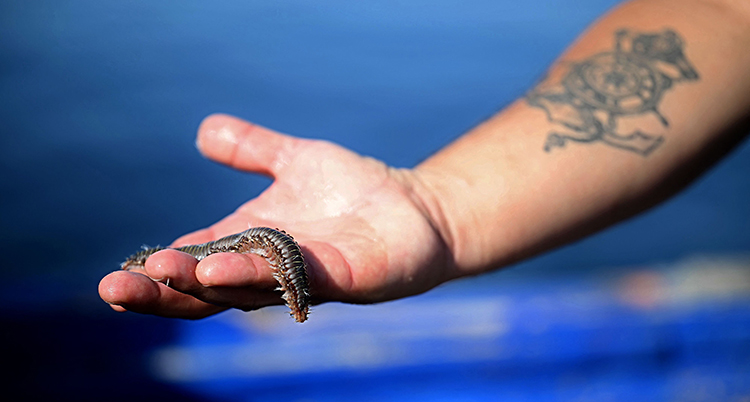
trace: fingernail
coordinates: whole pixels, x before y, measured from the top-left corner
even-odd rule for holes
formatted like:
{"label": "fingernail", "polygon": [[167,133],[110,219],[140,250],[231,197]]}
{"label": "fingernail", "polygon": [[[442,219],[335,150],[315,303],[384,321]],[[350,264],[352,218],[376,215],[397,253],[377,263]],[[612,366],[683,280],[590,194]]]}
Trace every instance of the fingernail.
{"label": "fingernail", "polygon": [[152,278],[150,278],[152,281],[165,284],[165,286],[170,287],[170,278],[168,277],[163,277],[158,279]]}

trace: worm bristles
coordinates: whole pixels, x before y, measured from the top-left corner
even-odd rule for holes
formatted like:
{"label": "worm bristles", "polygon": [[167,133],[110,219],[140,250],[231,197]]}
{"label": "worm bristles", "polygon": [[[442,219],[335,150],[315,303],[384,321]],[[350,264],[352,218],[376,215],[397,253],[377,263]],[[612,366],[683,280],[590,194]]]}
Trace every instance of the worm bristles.
{"label": "worm bristles", "polygon": [[[279,287],[275,290],[283,292],[282,298],[291,310],[291,314],[297,322],[303,322],[308,319],[310,299],[309,281],[306,264],[301,249],[293,237],[282,230],[263,227],[255,227],[240,233],[227,236],[211,242],[195,245],[189,245],[171,249],[188,253],[200,261],[209,255],[221,252],[252,253],[265,258],[272,270],[273,277],[279,282]],[[121,268],[125,270],[143,268],[147,259],[153,254],[166,248],[163,247],[148,248],[144,246],[143,250],[134,254],[121,264]]]}

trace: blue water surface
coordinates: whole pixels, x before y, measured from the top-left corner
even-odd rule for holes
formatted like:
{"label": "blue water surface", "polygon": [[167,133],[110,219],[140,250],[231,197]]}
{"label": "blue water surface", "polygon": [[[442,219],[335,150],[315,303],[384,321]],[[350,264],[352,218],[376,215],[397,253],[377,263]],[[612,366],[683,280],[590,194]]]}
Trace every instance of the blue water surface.
{"label": "blue water surface", "polygon": [[[230,113],[287,134],[329,140],[397,166],[410,168],[520,96],[541,76],[547,66],[587,25],[617,2],[612,0],[461,1],[457,0],[360,2],[262,1],[8,1],[0,2],[0,252],[4,279],[0,293],[7,361],[17,369],[9,382],[30,395],[82,400],[154,399],[177,395],[184,400],[221,397],[214,383],[178,381],[153,370],[153,362],[173,347],[197,347],[201,344],[184,339],[199,327],[218,337],[243,327],[231,318],[218,318],[204,324],[112,313],[97,297],[97,282],[142,244],[166,244],[182,234],[211,224],[261,192],[270,180],[242,174],[203,159],[194,147],[194,134],[202,118],[214,112]],[[555,289],[572,289],[580,276],[606,275],[607,267],[648,267],[677,264],[696,255],[742,256],[750,254],[750,180],[750,146],[746,143],[680,195],[645,214],[585,240],[480,279],[487,285],[511,283],[523,293],[545,294],[544,281]],[[499,364],[496,358],[478,362],[489,383],[476,379],[474,361],[424,361],[360,371],[338,367],[316,374],[321,384],[332,384],[343,377],[370,384],[371,400],[399,400],[415,394],[426,400],[492,400],[499,395],[524,400],[579,400],[605,393],[626,401],[642,381],[657,383],[651,389],[679,388],[682,377],[664,374],[636,380],[633,373],[653,365],[607,352],[620,369],[602,374],[591,393],[535,393],[540,380],[585,382],[586,373],[599,372],[595,364],[564,380],[559,359],[539,366],[537,358]],[[262,384],[288,381],[284,373],[271,378],[214,378],[226,388],[258,393],[257,400],[266,400]],[[321,386],[312,400],[348,400],[358,389]],[[513,369],[515,363],[526,367],[514,385],[500,389],[489,386]],[[722,359],[711,361],[730,377],[746,373],[747,360],[724,364]],[[456,304],[470,296],[473,282],[461,282],[449,294]],[[444,382],[439,395],[420,385],[432,374]],[[734,314],[724,322],[744,322],[749,310],[722,304]],[[739,324],[739,336],[724,355],[735,354],[749,337]],[[307,388],[287,386],[287,400],[304,400]],[[615,321],[630,314],[614,308],[601,314]],[[232,341],[239,345],[258,334],[240,331]],[[716,370],[690,371],[698,378],[711,377]],[[653,401],[675,394],[654,390]],[[368,328],[376,324],[351,322],[351,328]],[[551,331],[548,340],[553,343],[562,333]],[[685,317],[711,316],[694,310]],[[538,347],[539,353],[552,353],[553,348]],[[430,294],[414,303],[431,303]],[[409,320],[409,308],[398,312]],[[237,399],[230,391],[221,398]],[[593,303],[610,303],[602,296]]]}

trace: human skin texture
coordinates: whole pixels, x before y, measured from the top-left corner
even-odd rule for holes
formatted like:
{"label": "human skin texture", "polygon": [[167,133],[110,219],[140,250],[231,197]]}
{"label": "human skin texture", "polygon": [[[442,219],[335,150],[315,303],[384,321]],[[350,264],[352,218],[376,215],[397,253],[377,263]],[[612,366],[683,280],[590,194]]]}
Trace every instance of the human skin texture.
{"label": "human skin texture", "polygon": [[[197,147],[208,158],[242,171],[270,176],[274,181],[269,188],[214,225],[178,238],[172,246],[204,243],[257,226],[283,229],[298,240],[308,265],[312,302],[374,303],[418,294],[453,279],[494,270],[580,238],[641,212],[679,191],[739,143],[748,129],[750,108],[750,5],[740,1],[651,0],[626,2],[592,25],[552,66],[543,81],[511,105],[412,169],[396,169],[328,142],[296,138],[225,115],[210,115],[198,129]],[[251,310],[283,303],[266,260],[251,254],[216,253],[198,262],[191,255],[166,249],[150,256],[142,269],[112,272],[100,281],[99,294],[113,309],[171,317],[201,318],[229,308]]]}

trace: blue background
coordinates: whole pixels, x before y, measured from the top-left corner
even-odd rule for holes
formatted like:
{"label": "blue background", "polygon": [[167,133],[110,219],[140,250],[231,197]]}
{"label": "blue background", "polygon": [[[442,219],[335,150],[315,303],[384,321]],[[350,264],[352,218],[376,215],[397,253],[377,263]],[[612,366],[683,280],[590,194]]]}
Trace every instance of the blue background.
{"label": "blue background", "polygon": [[[178,393],[183,399],[272,400],[401,400],[494,400],[500,396],[524,400],[601,400],[601,394],[623,401],[647,391],[653,401],[673,398],[690,372],[721,389],[727,400],[749,393],[750,325],[747,288],[720,289],[698,303],[657,303],[658,308],[640,310],[614,296],[632,278],[654,278],[660,289],[683,289],[679,278],[716,265],[740,279],[720,281],[723,286],[748,280],[750,146],[746,143],[679,196],[641,216],[588,239],[480,279],[456,282],[423,296],[373,307],[322,306],[305,331],[280,323],[261,328],[244,322],[273,322],[280,311],[242,315],[231,313],[198,323],[114,313],[97,297],[97,281],[142,244],[161,244],[220,219],[269,184],[267,179],[241,174],[202,159],[193,144],[200,119],[213,112],[229,113],[291,135],[330,140],[396,166],[411,167],[525,92],[572,39],[616,1],[424,1],[336,2],[278,1],[151,2],[49,1],[5,1],[0,4],[0,241],[3,278],[0,296],[6,364],[15,368],[7,383],[30,396],[88,400],[154,399]],[[268,356],[299,356],[317,364],[275,371],[262,360],[249,372],[225,362],[227,355],[271,351]],[[352,354],[348,364],[334,358],[343,339],[359,351],[401,350],[406,357],[362,366],[368,355]],[[478,321],[465,322],[471,313],[434,317],[427,313],[446,306],[484,306],[501,305]],[[501,329],[546,315],[571,318],[559,327],[547,325],[530,335]],[[477,325],[484,338],[437,339],[431,335],[461,325]],[[293,354],[277,335],[293,331],[306,336],[301,351],[322,350],[318,355]],[[395,336],[386,316],[421,334],[413,345]],[[597,349],[570,341],[609,333],[614,340]],[[467,350],[495,348],[529,352],[478,357]],[[579,304],[554,306],[584,291],[587,295],[585,312]],[[596,324],[583,330],[572,324],[582,314]],[[627,335],[618,327],[624,321],[645,332]],[[202,361],[194,371],[174,369],[186,361]],[[200,349],[208,344],[221,344],[229,350]],[[719,330],[705,336],[699,330],[710,326]],[[710,298],[722,294],[733,294],[731,301]],[[211,371],[211,364],[237,369]],[[375,334],[364,341],[351,333]],[[483,333],[482,322],[498,324]],[[730,333],[731,342],[711,336]]]}

